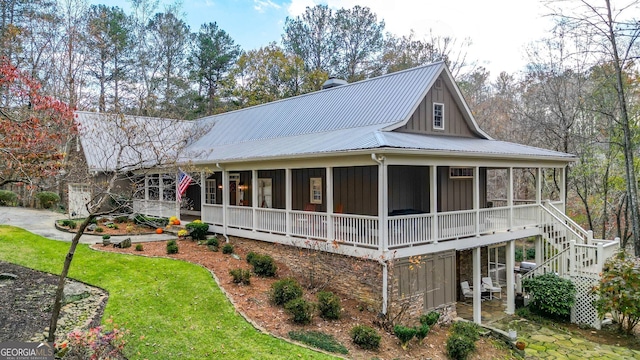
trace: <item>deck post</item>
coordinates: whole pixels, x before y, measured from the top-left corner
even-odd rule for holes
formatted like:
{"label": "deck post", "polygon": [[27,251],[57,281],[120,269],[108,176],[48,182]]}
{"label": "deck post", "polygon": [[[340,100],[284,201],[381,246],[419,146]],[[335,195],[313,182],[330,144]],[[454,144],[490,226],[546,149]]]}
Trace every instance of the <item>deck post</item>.
{"label": "deck post", "polygon": [[561,174],[560,189],[560,199],[558,199],[562,202],[563,206],[563,212],[566,212],[566,166],[565,166],[563,167],[562,168]]}
{"label": "deck post", "polygon": [[511,315],[515,313],[515,290],[514,292],[515,284],[514,278],[515,274],[514,272],[515,266],[515,240],[509,240],[506,245],[506,290],[507,304],[506,313]]}
{"label": "deck post", "polygon": [[229,172],[226,170],[222,170],[222,178],[223,186],[222,191],[223,209],[222,213],[223,223],[223,227],[224,235],[226,235],[228,231],[227,227],[228,219],[227,213],[229,204],[230,203]]}
{"label": "deck post", "polygon": [[252,178],[251,179],[251,187],[252,185],[251,194],[252,198],[251,202],[252,206],[252,231],[255,232],[257,227],[258,221],[257,223],[258,215],[257,209],[258,207],[258,171],[254,169],[251,173]]}
{"label": "deck post", "polygon": [[541,204],[542,196],[542,171],[540,167],[536,168],[536,202],[537,204]]}
{"label": "deck post", "polygon": [[598,266],[598,273],[601,272],[604,266],[604,260],[605,262],[604,255],[604,251],[603,246],[604,246],[602,242],[597,243],[597,250],[596,259]]}
{"label": "deck post", "polygon": [[292,203],[292,173],[291,168],[285,168],[285,198],[286,220],[286,236],[289,237],[292,231],[291,217]]}
{"label": "deck post", "polygon": [[513,227],[513,188],[514,190],[513,183],[513,167],[509,167],[508,170],[507,196],[508,216],[508,227],[510,231]]}
{"label": "deck post", "polygon": [[479,170],[479,166],[474,167],[474,177],[473,181],[474,185],[473,194],[473,208],[475,211],[475,233],[478,238],[480,235],[480,193],[479,189],[480,185],[479,178],[480,175]]}
{"label": "deck post", "polygon": [[387,231],[388,227],[387,221],[388,215],[388,198],[387,165],[385,162],[385,157],[375,154],[372,154],[372,158],[378,165],[378,222],[379,220],[378,228],[378,250],[385,253],[388,249]]}
{"label": "deck post", "polygon": [[473,280],[473,321],[477,324],[481,324],[481,305],[482,297],[481,266],[481,256],[480,247],[475,247],[472,251]]}
{"label": "deck post", "polygon": [[431,235],[433,243],[438,243],[438,227],[437,204],[437,166],[433,164],[430,168],[430,211],[432,215]]}
{"label": "deck post", "polygon": [[[206,204],[206,198],[207,184],[206,175],[204,171],[201,171],[200,174],[201,189],[200,194],[200,213],[200,219],[202,220],[204,213],[204,206],[202,205]],[[215,188],[212,190],[215,191]]]}
{"label": "deck post", "polygon": [[543,253],[544,255],[543,242],[542,235],[537,235],[535,238],[534,246],[535,250],[535,260],[536,266],[541,265],[543,262]]}
{"label": "deck post", "polygon": [[327,241],[332,242],[336,237],[334,231],[334,204],[333,191],[334,193],[333,184],[333,167],[326,167],[326,184],[327,220]]}

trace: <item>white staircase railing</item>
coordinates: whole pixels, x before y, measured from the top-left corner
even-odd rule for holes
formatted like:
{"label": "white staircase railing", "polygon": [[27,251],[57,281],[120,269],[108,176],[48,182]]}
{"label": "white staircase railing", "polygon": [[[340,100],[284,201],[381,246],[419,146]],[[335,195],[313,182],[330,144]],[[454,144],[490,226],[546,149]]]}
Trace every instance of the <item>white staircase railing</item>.
{"label": "white staircase railing", "polygon": [[592,238],[592,233],[586,230],[569,217],[561,210],[559,209],[549,201],[546,201],[543,206],[543,208],[552,214],[568,228],[572,230],[578,235],[584,239],[585,243],[589,243]]}

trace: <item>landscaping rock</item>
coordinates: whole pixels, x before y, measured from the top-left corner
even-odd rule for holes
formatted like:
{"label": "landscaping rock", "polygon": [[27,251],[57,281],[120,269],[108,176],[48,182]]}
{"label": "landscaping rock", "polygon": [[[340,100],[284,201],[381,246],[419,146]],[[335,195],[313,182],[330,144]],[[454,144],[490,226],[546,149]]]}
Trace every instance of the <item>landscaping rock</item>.
{"label": "landscaping rock", "polygon": [[127,248],[131,247],[131,238],[127,238],[119,241],[113,241],[114,245],[114,247],[119,248]]}
{"label": "landscaping rock", "polygon": [[87,231],[96,231],[94,230],[98,227],[97,226],[96,224],[89,224],[86,228]]}
{"label": "landscaping rock", "polygon": [[0,273],[0,280],[14,280],[18,278],[18,276],[14,274],[10,273]]}

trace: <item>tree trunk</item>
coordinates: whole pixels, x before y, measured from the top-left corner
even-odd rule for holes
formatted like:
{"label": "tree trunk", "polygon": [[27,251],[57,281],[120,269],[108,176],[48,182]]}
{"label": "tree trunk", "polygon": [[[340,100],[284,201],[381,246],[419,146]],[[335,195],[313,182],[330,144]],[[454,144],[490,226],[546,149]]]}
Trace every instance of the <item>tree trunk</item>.
{"label": "tree trunk", "polygon": [[65,283],[76,248],[85,229],[95,216],[91,213],[81,224],[72,240],[69,250],[65,258],[63,269],[59,277],[54,304],[51,317],[47,342],[55,342],[55,334],[57,327],[57,323],[62,305]]}

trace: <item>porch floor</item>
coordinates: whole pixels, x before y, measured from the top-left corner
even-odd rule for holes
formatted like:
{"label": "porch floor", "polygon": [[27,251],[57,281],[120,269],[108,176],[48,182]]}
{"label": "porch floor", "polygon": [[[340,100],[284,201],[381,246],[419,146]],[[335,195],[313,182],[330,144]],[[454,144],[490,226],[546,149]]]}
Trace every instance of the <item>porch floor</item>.
{"label": "porch floor", "polygon": [[[502,299],[494,297],[492,300],[485,300],[481,302],[481,320],[483,324],[489,324],[500,320],[508,316],[505,311],[507,306],[506,299],[506,294],[503,288]],[[473,321],[473,307],[472,300],[470,299],[466,302],[462,301],[458,301],[456,305],[457,307],[457,316],[464,319]]]}

